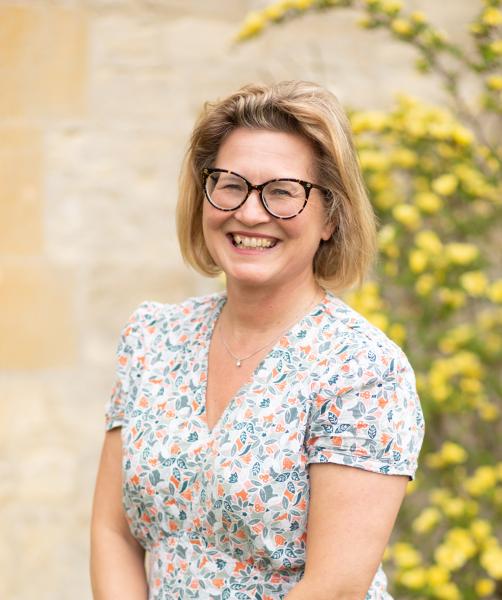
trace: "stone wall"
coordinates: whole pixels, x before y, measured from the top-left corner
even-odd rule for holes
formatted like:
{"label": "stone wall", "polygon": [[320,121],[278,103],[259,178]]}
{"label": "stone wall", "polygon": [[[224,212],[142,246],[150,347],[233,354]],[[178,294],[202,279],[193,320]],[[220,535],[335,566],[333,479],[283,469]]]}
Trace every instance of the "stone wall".
{"label": "stone wall", "polygon": [[[345,104],[360,107],[387,107],[398,89],[440,102],[438,86],[417,76],[411,67],[413,53],[390,41],[384,33],[363,33],[354,25],[355,15],[349,11],[310,16],[268,32],[261,38],[237,47],[231,41],[246,11],[261,5],[251,0],[32,0],[7,2],[0,1],[0,477],[0,597],[10,600],[87,600],[91,597],[88,579],[88,526],[95,474],[103,433],[103,406],[112,384],[116,338],[129,313],[144,298],[172,302],[214,289],[217,283],[194,274],[183,265],[176,245],[174,219],[177,174],[189,131],[202,102],[226,93],[249,81],[294,78],[315,79],[335,90]],[[408,0],[409,7],[423,9],[457,38],[464,35],[465,23],[478,6],[474,0]]]}

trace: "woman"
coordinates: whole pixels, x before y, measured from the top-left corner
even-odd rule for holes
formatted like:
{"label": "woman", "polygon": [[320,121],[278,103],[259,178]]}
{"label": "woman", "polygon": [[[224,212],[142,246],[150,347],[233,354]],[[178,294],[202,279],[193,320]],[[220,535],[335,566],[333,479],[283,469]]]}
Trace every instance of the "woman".
{"label": "woman", "polygon": [[251,84],[219,102],[207,105],[195,128],[183,168],[178,213],[178,231],[183,254],[189,263],[207,275],[226,274],[227,292],[188,300],[177,306],[145,301],[134,313],[123,332],[118,352],[118,379],[107,412],[107,430],[97,482],[92,523],[92,580],[95,600],[194,599],[328,600],[389,598],[380,562],[410,478],[414,476],[423,434],[423,420],[412,371],[401,349],[333,294],[361,281],[371,263],[376,245],[374,220],[357,164],[348,123],[334,96],[314,83],[286,82],[270,86]]}

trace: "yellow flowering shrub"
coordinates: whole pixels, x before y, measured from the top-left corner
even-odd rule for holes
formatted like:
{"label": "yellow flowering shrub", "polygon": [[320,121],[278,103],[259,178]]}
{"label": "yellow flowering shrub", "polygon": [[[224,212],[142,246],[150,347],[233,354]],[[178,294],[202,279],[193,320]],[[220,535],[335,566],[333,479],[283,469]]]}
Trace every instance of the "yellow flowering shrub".
{"label": "yellow flowering shrub", "polygon": [[[435,73],[452,99],[448,107],[431,106],[402,93],[389,111],[371,109],[349,113],[365,179],[380,225],[378,237],[380,256],[374,279],[347,294],[345,300],[404,348],[416,372],[418,389],[426,419],[426,436],[416,480],[410,485],[393,537],[384,557],[393,594],[402,600],[415,598],[452,600],[483,598],[494,600],[502,597],[502,428],[501,409],[502,387],[502,143],[500,138],[502,115],[502,0],[479,0],[479,11],[469,28],[472,43],[459,45],[434,26],[423,12],[406,12],[405,3],[393,0],[281,0],[249,15],[237,37],[242,41],[286,20],[296,18],[307,12],[351,8],[358,14],[358,24],[367,29],[385,29],[392,38],[414,47],[418,57],[416,67],[422,74]],[[479,81],[475,95],[465,98],[462,82],[466,74]]]}

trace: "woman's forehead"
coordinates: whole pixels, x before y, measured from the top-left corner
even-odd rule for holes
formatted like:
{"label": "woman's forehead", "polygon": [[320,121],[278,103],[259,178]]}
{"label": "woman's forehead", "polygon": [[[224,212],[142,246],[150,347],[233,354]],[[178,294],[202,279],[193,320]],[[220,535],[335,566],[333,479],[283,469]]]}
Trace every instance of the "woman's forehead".
{"label": "woman's forehead", "polygon": [[311,143],[299,134],[261,129],[237,128],[228,135],[219,147],[214,167],[231,170],[246,176],[258,177],[262,180],[283,176],[302,177],[311,176],[314,166],[315,156]]}

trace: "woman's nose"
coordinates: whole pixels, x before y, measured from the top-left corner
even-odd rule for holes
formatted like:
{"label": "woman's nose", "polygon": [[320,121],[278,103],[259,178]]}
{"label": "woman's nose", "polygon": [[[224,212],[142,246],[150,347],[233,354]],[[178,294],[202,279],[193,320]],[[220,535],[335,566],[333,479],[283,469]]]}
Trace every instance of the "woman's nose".
{"label": "woman's nose", "polygon": [[234,214],[237,219],[242,222],[250,225],[270,221],[271,217],[267,212],[264,207],[261,200],[259,190],[252,190],[250,194],[244,203]]}

